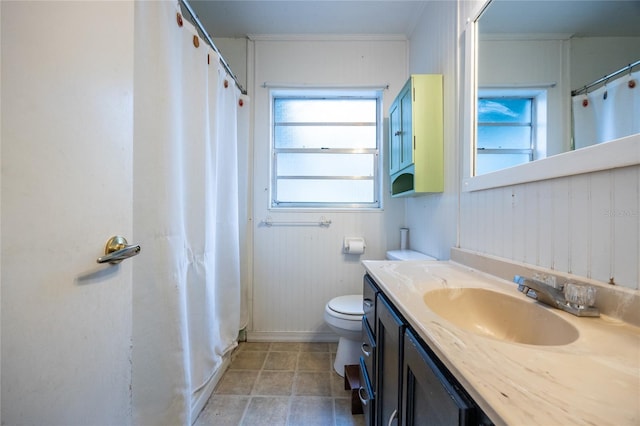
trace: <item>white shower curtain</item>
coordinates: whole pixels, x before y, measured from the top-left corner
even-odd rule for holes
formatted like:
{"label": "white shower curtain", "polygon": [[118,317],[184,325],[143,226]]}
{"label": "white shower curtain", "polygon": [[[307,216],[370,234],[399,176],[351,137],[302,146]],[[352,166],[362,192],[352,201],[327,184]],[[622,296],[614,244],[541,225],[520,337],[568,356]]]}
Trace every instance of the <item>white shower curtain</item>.
{"label": "white shower curtain", "polygon": [[248,101],[239,91],[220,65],[218,56],[201,40],[186,19],[180,20],[176,2],[136,2],[135,20],[134,135],[134,238],[144,248],[133,270],[133,358],[132,362],[134,423],[141,425],[191,425],[195,414],[194,407],[201,405],[211,391],[210,381],[221,365],[223,355],[235,346],[241,323],[240,224],[238,146],[245,146],[247,141],[238,141],[238,132],[246,138],[248,113],[239,111],[246,107]]}
{"label": "white shower curtain", "polygon": [[574,138],[574,144],[576,149],[616,139],[633,134],[640,133],[640,70],[633,73],[628,73],[587,94],[576,95],[572,99]]}

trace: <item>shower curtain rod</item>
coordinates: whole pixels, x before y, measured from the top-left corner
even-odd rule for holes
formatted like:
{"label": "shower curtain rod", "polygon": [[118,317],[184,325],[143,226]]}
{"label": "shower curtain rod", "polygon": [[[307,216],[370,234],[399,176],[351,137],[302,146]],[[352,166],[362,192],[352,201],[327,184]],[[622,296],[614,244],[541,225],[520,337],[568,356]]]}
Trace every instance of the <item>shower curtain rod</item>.
{"label": "shower curtain rod", "polygon": [[247,91],[242,87],[234,73],[232,72],[230,67],[223,57],[221,53],[214,43],[209,34],[206,30],[187,0],[179,0],[182,5],[183,5],[190,15],[194,23],[200,31],[213,50],[218,54],[220,62],[223,66],[228,74],[233,79],[235,84],[242,94],[246,95]]}
{"label": "shower curtain rod", "polygon": [[626,66],[589,84],[586,85],[579,89],[573,90],[571,93],[572,97],[588,91],[587,90],[592,87],[608,80],[618,75],[627,71],[640,64],[640,60],[637,61]]}

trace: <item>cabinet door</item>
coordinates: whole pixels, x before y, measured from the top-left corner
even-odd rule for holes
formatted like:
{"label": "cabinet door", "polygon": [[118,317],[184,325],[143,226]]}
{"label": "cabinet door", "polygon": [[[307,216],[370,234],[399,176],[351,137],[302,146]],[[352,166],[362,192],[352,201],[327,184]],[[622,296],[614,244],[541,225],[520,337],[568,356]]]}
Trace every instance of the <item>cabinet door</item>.
{"label": "cabinet door", "polygon": [[377,349],[376,361],[377,365],[376,384],[377,388],[376,397],[376,405],[377,409],[376,420],[377,425],[395,425],[399,424],[401,396],[400,392],[402,384],[402,366],[401,362],[403,349],[402,343],[404,324],[385,299],[379,293],[377,305],[377,319],[376,323],[377,331],[376,337]]}
{"label": "cabinet door", "polygon": [[390,106],[389,117],[389,127],[390,131],[389,136],[389,160],[390,174],[393,174],[397,172],[401,169],[402,155],[403,152],[402,147],[402,118],[400,102],[396,101]]}
{"label": "cabinet door", "polygon": [[375,341],[375,329],[376,297],[378,290],[371,277],[367,273],[363,280],[363,317],[367,322],[374,339]]}
{"label": "cabinet door", "polygon": [[412,113],[413,90],[412,79],[401,95],[399,99],[402,119],[401,128],[401,154],[400,169],[402,169],[413,164],[413,148]]}
{"label": "cabinet door", "polygon": [[402,394],[402,425],[428,426],[471,425],[474,417],[474,405],[465,395],[458,391],[455,387],[447,378],[443,371],[422,346],[411,330],[407,330],[404,339],[404,349],[403,376],[404,388]]}

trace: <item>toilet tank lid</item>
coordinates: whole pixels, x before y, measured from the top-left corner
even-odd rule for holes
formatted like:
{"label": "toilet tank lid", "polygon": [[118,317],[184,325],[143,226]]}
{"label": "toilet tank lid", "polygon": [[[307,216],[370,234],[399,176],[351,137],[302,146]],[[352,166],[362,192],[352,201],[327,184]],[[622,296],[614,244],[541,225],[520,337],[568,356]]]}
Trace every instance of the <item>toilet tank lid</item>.
{"label": "toilet tank lid", "polygon": [[413,250],[392,250],[387,252],[387,259],[392,260],[438,260],[433,257],[427,255]]}

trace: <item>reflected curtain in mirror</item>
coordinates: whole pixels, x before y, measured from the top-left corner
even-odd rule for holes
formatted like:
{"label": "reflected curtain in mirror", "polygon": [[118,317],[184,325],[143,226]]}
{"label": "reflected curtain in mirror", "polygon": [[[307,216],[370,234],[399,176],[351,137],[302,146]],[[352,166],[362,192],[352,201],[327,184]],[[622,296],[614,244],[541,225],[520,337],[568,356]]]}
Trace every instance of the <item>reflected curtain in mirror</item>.
{"label": "reflected curtain in mirror", "polygon": [[590,93],[577,95],[572,97],[574,145],[576,149],[616,139],[633,134],[640,133],[640,90],[638,86],[640,71],[636,71],[624,75],[613,81],[606,84]]}

